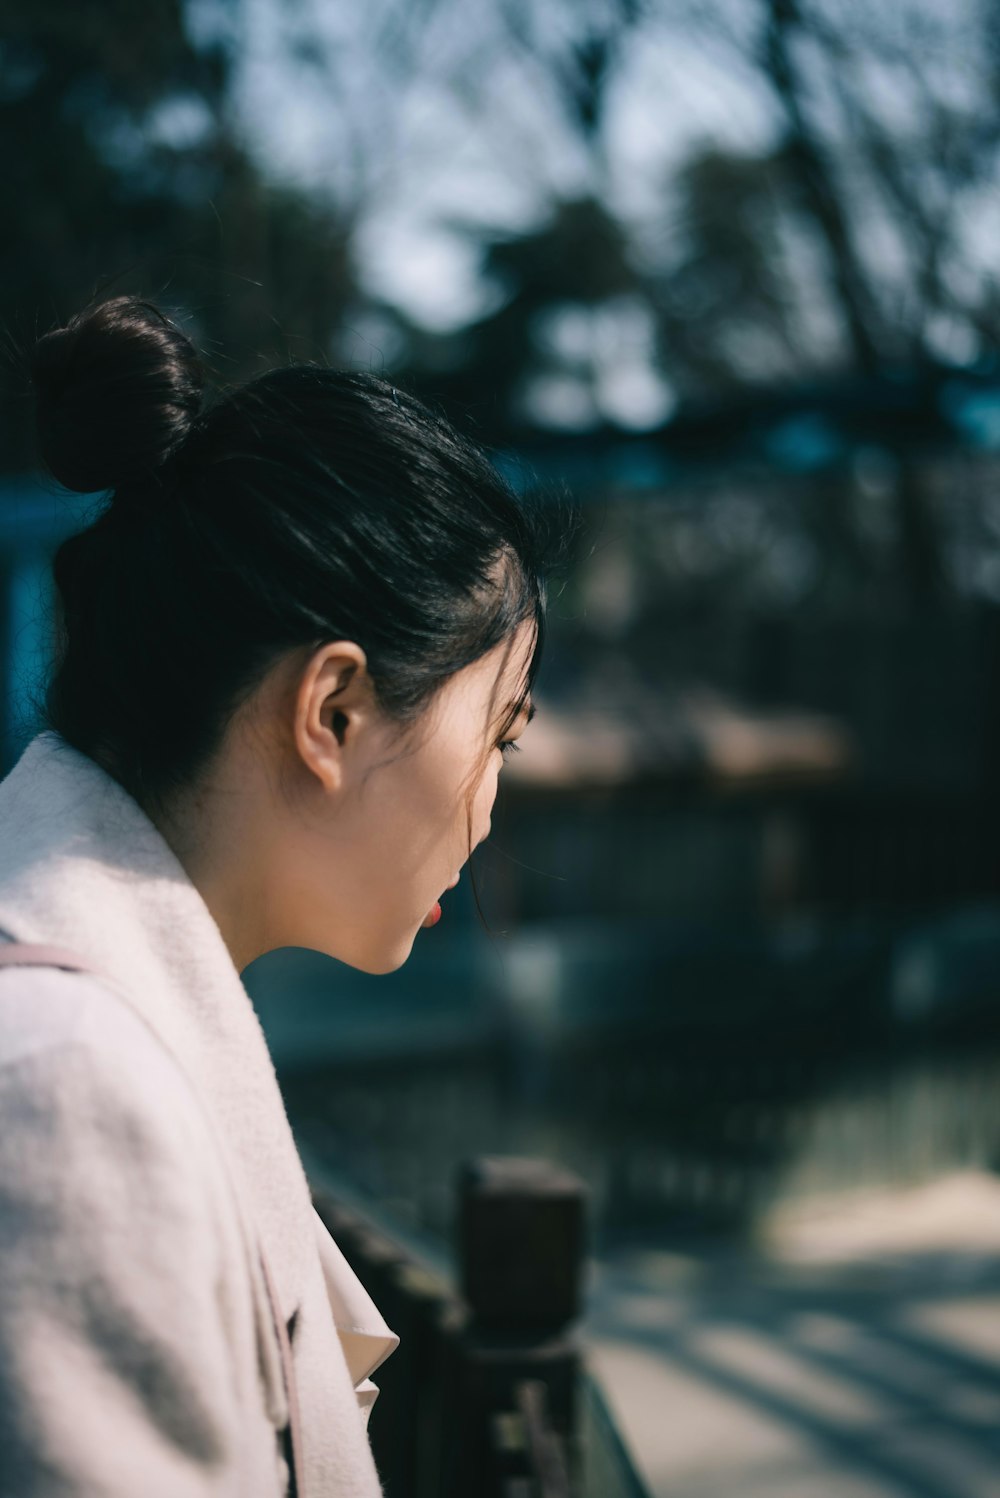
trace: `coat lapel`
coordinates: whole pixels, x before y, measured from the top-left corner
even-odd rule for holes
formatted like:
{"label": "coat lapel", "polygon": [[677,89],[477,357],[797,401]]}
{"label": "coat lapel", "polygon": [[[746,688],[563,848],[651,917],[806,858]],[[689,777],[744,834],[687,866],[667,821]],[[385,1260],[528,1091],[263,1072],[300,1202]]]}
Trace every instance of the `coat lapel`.
{"label": "coat lapel", "polygon": [[399,1345],[400,1337],[391,1330],[348,1264],[342,1252],[314,1209],[314,1219],[319,1257],[332,1314],[358,1400],[366,1422],[379,1390],[369,1377]]}

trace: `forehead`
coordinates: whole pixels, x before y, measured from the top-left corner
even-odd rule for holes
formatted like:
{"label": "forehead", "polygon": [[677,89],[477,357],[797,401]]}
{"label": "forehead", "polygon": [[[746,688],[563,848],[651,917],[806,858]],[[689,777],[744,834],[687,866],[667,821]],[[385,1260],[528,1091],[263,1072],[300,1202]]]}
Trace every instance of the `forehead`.
{"label": "forehead", "polygon": [[504,721],[510,716],[524,691],[525,679],[534,641],[534,633],[530,625],[526,628],[521,625],[515,635],[503,641],[460,673],[462,680],[459,692],[467,707],[480,715],[486,711],[493,721]]}
{"label": "forehead", "polygon": [[529,620],[521,623],[513,635],[496,647],[494,671],[500,670],[499,682],[504,694],[504,702],[508,703],[523,690],[525,676],[532,656],[535,640],[535,627],[533,621]]}

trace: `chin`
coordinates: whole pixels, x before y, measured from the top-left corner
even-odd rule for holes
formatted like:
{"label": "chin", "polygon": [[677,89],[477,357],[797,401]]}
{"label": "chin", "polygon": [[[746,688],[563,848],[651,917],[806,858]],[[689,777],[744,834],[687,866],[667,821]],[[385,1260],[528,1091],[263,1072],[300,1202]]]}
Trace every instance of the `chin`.
{"label": "chin", "polygon": [[410,957],[415,939],[411,937],[405,944],[400,946],[393,955],[391,959],[387,961],[385,965],[379,968],[379,972],[390,973],[400,969]]}
{"label": "chin", "polygon": [[412,935],[409,939],[390,949],[373,955],[369,958],[349,964],[371,975],[385,975],[399,970],[408,959],[411,953],[415,938]]}

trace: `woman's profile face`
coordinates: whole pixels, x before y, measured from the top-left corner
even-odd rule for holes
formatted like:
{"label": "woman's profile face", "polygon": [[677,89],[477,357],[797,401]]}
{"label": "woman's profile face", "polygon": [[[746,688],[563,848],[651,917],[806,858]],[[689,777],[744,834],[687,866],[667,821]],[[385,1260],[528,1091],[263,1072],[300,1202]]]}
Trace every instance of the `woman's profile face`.
{"label": "woman's profile face", "polygon": [[[474,847],[488,836],[503,758],[499,739],[519,690],[534,641],[534,625],[525,622],[511,638],[448,680],[410,736],[376,709],[362,654],[351,642],[337,642],[316,652],[298,683],[294,721],[296,809],[281,843],[271,885],[273,934],[268,946],[297,945],[319,950],[369,973],[386,973],[402,966],[439,900],[444,924],[448,919],[448,894]],[[530,717],[528,703],[502,737],[517,740]]]}

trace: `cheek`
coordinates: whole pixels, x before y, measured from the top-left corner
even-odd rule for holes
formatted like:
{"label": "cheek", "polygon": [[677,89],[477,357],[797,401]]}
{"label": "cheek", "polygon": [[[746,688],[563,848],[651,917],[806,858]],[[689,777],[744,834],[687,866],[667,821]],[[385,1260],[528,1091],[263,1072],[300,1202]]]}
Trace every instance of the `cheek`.
{"label": "cheek", "polygon": [[481,838],[486,834],[491,818],[491,813],[497,796],[499,775],[499,767],[491,762],[478,789],[475,804],[475,815],[473,825],[473,833],[476,838]]}
{"label": "cheek", "polygon": [[477,783],[470,784],[470,755],[476,748],[438,742],[417,759],[408,762],[404,773],[402,763],[390,786],[382,786],[378,805],[380,872],[411,875],[423,884],[456,873],[479,841],[490,833],[491,810],[497,794],[501,756],[498,751],[490,755]]}
{"label": "cheek", "polygon": [[491,763],[487,767],[477,785],[471,789],[466,786],[461,793],[456,792],[452,805],[452,815],[442,820],[442,830],[450,826],[451,859],[458,860],[455,866],[467,859],[478,842],[489,834],[491,823],[491,811],[496,798],[498,782],[497,768]]}

